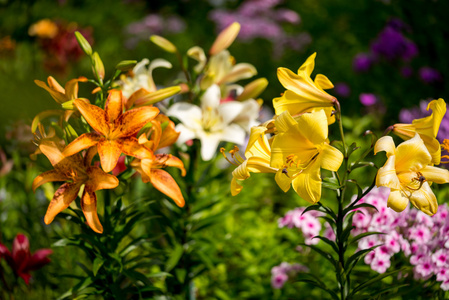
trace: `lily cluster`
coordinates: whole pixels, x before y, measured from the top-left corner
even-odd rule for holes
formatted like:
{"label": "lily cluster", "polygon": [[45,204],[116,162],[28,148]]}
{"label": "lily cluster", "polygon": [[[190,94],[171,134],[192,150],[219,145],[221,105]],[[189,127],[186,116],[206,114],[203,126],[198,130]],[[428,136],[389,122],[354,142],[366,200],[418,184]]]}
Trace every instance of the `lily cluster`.
{"label": "lily cluster", "polygon": [[233,178],[231,184],[231,193],[236,196],[243,188],[238,182],[249,178],[251,173],[275,173],[275,181],[285,193],[292,187],[300,197],[311,203],[317,203],[321,197],[321,168],[336,172],[343,162],[343,154],[336,148],[330,145],[328,137],[328,125],[335,122],[335,106],[339,107],[336,98],[324,91],[334,86],[326,76],[318,74],[313,81],[310,76],[314,68],[316,54],[312,54],[299,69],[297,74],[285,68],[278,68],[278,76],[279,80],[286,90],[281,97],[273,99],[273,104],[276,114],[273,119],[252,128],[248,144],[245,152],[246,160],[241,158],[236,151],[230,152],[238,166],[233,172]]}
{"label": "lily cluster", "polygon": [[[269,82],[264,78],[255,79],[243,87],[236,83],[240,80],[251,78],[257,74],[257,70],[253,65],[246,63],[236,63],[235,59],[230,53],[228,49],[239,33],[241,26],[237,23],[232,23],[220,33],[207,53],[200,46],[194,46],[187,51],[187,57],[195,61],[192,72],[184,68],[185,80],[182,85],[182,93],[188,96],[186,100],[177,101],[167,109],[166,114],[177,119],[179,122],[175,129],[181,133],[177,141],[178,145],[190,144],[191,140],[198,139],[201,143],[201,156],[204,161],[210,161],[215,155],[220,142],[228,142],[240,145],[245,144],[245,138],[251,127],[257,124],[257,120],[262,101],[256,99],[264,90]],[[152,36],[151,40],[163,49],[182,57],[175,45],[160,36]],[[129,89],[129,85],[125,84],[124,89]]]}
{"label": "lily cluster", "polygon": [[[174,155],[156,152],[160,149],[173,144],[179,136],[179,132],[175,131],[174,124],[152,104],[180,92],[180,86],[175,86],[157,90],[151,76],[137,78],[138,82],[146,80],[146,85],[137,89],[123,89],[123,93],[115,79],[126,66],[136,64],[125,62],[118,65],[115,75],[109,81],[104,81],[105,69],[97,52],[93,53],[88,43],[80,34],[77,37],[84,51],[91,56],[95,80],[89,80],[84,77],[70,80],[64,88],[52,77],[48,77],[48,84],[37,80],[36,84],[48,91],[57,103],[61,105],[61,109],[42,112],[33,120],[32,130],[35,135],[38,148],[36,154],[43,153],[49,160],[54,169],[45,172],[36,177],[33,183],[33,190],[48,182],[64,182],[55,193],[51,201],[44,219],[46,224],[50,224],[58,213],[69,207],[79,194],[81,198],[80,204],[88,225],[97,233],[104,231],[97,214],[97,202],[96,191],[104,189],[115,189],[119,184],[119,180],[114,174],[120,173],[115,169],[123,169],[124,161],[131,172],[141,172],[143,182],[150,182],[154,187],[174,200],[177,205],[182,207],[184,203],[183,195],[177,183],[169,173],[162,169],[166,167],[176,167],[185,175],[184,163]],[[97,85],[93,92],[97,95],[94,105],[87,99],[78,96],[78,83],[88,81]],[[46,130],[44,120],[58,115],[59,121]],[[98,159],[100,165],[91,162]],[[121,156],[128,157],[122,161]],[[143,68],[141,63],[137,68]]]}

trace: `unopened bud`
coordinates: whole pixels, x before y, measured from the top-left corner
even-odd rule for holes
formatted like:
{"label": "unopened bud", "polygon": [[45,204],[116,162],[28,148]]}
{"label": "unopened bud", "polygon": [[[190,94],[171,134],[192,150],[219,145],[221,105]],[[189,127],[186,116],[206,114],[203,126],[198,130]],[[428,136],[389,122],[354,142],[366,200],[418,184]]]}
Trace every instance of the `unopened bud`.
{"label": "unopened bud", "polygon": [[234,22],[226,28],[219,34],[211,47],[209,51],[209,53],[211,56],[216,54],[226,49],[233,43],[239,32],[241,27],[239,23],[235,22]]}
{"label": "unopened bud", "polygon": [[125,60],[120,62],[116,65],[115,69],[122,71],[127,71],[133,68],[137,63],[137,61],[135,60]]}
{"label": "unopened bud", "polygon": [[178,86],[171,86],[173,87],[164,88],[148,94],[141,98],[136,100],[134,103],[134,106],[139,107],[137,106],[151,105],[174,95],[180,92],[182,87]]}
{"label": "unopened bud", "polygon": [[176,46],[166,39],[160,36],[156,35],[152,35],[150,38],[151,41],[158,46],[164,50],[170,53],[175,53],[177,50]]}
{"label": "unopened bud", "polygon": [[260,78],[251,82],[245,86],[243,91],[237,98],[237,100],[241,101],[249,99],[254,99],[260,95],[266,88],[268,84],[268,80],[265,78]]}
{"label": "unopened bud", "polygon": [[93,55],[92,54],[92,49],[90,44],[89,43],[79,31],[76,31],[75,34],[75,36],[82,50],[89,56]]}
{"label": "unopened bud", "polygon": [[62,108],[66,110],[73,110],[75,109],[74,102],[73,100],[69,100],[71,101],[67,101],[61,104]]}
{"label": "unopened bud", "polygon": [[104,79],[105,73],[104,65],[97,52],[96,52],[92,55],[93,63],[93,71],[94,75],[98,76],[97,80],[98,79]]}

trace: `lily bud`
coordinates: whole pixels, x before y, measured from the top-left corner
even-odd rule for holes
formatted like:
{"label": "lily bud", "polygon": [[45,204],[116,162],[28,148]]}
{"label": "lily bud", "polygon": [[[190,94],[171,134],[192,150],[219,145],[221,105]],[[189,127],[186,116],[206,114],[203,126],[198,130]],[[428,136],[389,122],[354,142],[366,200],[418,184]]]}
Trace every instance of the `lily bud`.
{"label": "lily bud", "polygon": [[76,31],[75,34],[75,36],[82,50],[89,56],[93,55],[92,54],[92,49],[90,44],[89,43],[80,32]]}
{"label": "lily bud", "polygon": [[152,35],[150,38],[151,41],[158,46],[164,50],[170,53],[175,53],[177,50],[176,46],[166,39],[160,36],[156,35]]}
{"label": "lily bud", "polygon": [[66,110],[73,110],[75,109],[74,102],[73,100],[69,100],[71,101],[67,101],[61,104],[62,108]]}
{"label": "lily bud", "polygon": [[178,86],[173,86],[167,88],[161,89],[154,92],[150,93],[143,97],[135,100],[134,105],[135,107],[147,105],[151,105],[174,95],[180,92],[182,87]]}
{"label": "lily bud", "polygon": [[249,99],[254,99],[262,93],[266,88],[268,84],[268,80],[265,78],[260,78],[251,82],[245,86],[243,91],[237,98],[238,101],[241,101]]}
{"label": "lily bud", "polygon": [[98,76],[98,79],[104,79],[105,73],[104,65],[97,52],[96,52],[92,55],[93,63],[93,71],[94,75]]}
{"label": "lily bud", "polygon": [[234,22],[226,28],[219,34],[211,47],[209,51],[209,53],[211,56],[216,54],[226,49],[233,43],[239,32],[241,27],[239,23],[235,22]]}
{"label": "lily bud", "polygon": [[125,60],[120,62],[116,65],[115,69],[122,71],[127,71],[133,68],[137,63],[137,61],[135,60]]}

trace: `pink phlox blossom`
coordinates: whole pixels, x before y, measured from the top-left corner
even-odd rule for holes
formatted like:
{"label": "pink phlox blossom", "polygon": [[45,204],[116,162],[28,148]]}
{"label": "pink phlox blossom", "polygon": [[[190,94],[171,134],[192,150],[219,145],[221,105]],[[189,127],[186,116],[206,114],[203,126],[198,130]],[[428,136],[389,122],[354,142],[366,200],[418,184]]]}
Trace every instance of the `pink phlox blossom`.
{"label": "pink phlox blossom", "polygon": [[385,246],[391,254],[398,253],[401,249],[401,245],[399,240],[400,238],[399,234],[395,231],[394,231],[389,234],[385,235]]}
{"label": "pink phlox blossom", "polygon": [[442,267],[438,269],[436,280],[442,282],[448,281],[449,279],[449,269],[444,267]]}
{"label": "pink phlox blossom", "polygon": [[448,251],[445,249],[438,249],[432,256],[432,262],[438,267],[442,267],[448,265]]}
{"label": "pink phlox blossom", "polygon": [[423,244],[428,242],[431,237],[431,235],[430,231],[428,227],[424,225],[418,225],[409,229],[409,239],[413,240],[420,244]]}
{"label": "pink phlox blossom", "polygon": [[433,274],[435,267],[435,266],[432,262],[431,258],[427,256],[423,256],[418,262],[414,269],[415,273],[417,273],[422,277],[420,278],[425,278]]}
{"label": "pink phlox blossom", "polygon": [[441,289],[445,291],[448,291],[449,289],[449,279],[447,280],[445,280],[440,286]]}
{"label": "pink phlox blossom", "polygon": [[378,253],[377,252],[370,264],[371,268],[375,271],[382,274],[383,273],[389,268],[391,264],[390,260],[390,256]]}
{"label": "pink phlox blossom", "polygon": [[289,278],[291,278],[295,277],[298,273],[303,272],[308,272],[308,268],[300,264],[291,264],[286,262],[282,262],[280,265],[276,266],[271,269],[271,275],[272,273],[271,281],[272,287],[278,289],[282,288],[284,284],[288,281]]}

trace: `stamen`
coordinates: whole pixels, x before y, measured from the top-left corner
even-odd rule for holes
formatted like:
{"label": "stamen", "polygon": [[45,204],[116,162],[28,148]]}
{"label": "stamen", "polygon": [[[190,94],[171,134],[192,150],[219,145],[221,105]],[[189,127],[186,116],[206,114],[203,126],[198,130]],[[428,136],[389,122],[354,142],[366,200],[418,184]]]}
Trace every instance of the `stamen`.
{"label": "stamen", "polygon": [[416,177],[412,179],[412,183],[418,181],[419,183],[419,184],[418,188],[415,189],[407,186],[408,189],[411,190],[417,191],[418,190],[422,187],[423,183],[427,181],[425,177],[419,172],[418,172]]}
{"label": "stamen", "polygon": [[[241,164],[238,164],[229,160],[225,152],[225,148],[221,147],[220,150],[220,151],[224,157],[230,164],[238,166],[239,165]],[[233,158],[233,153],[231,153],[231,151],[234,151],[232,150],[230,151],[231,155]]]}

